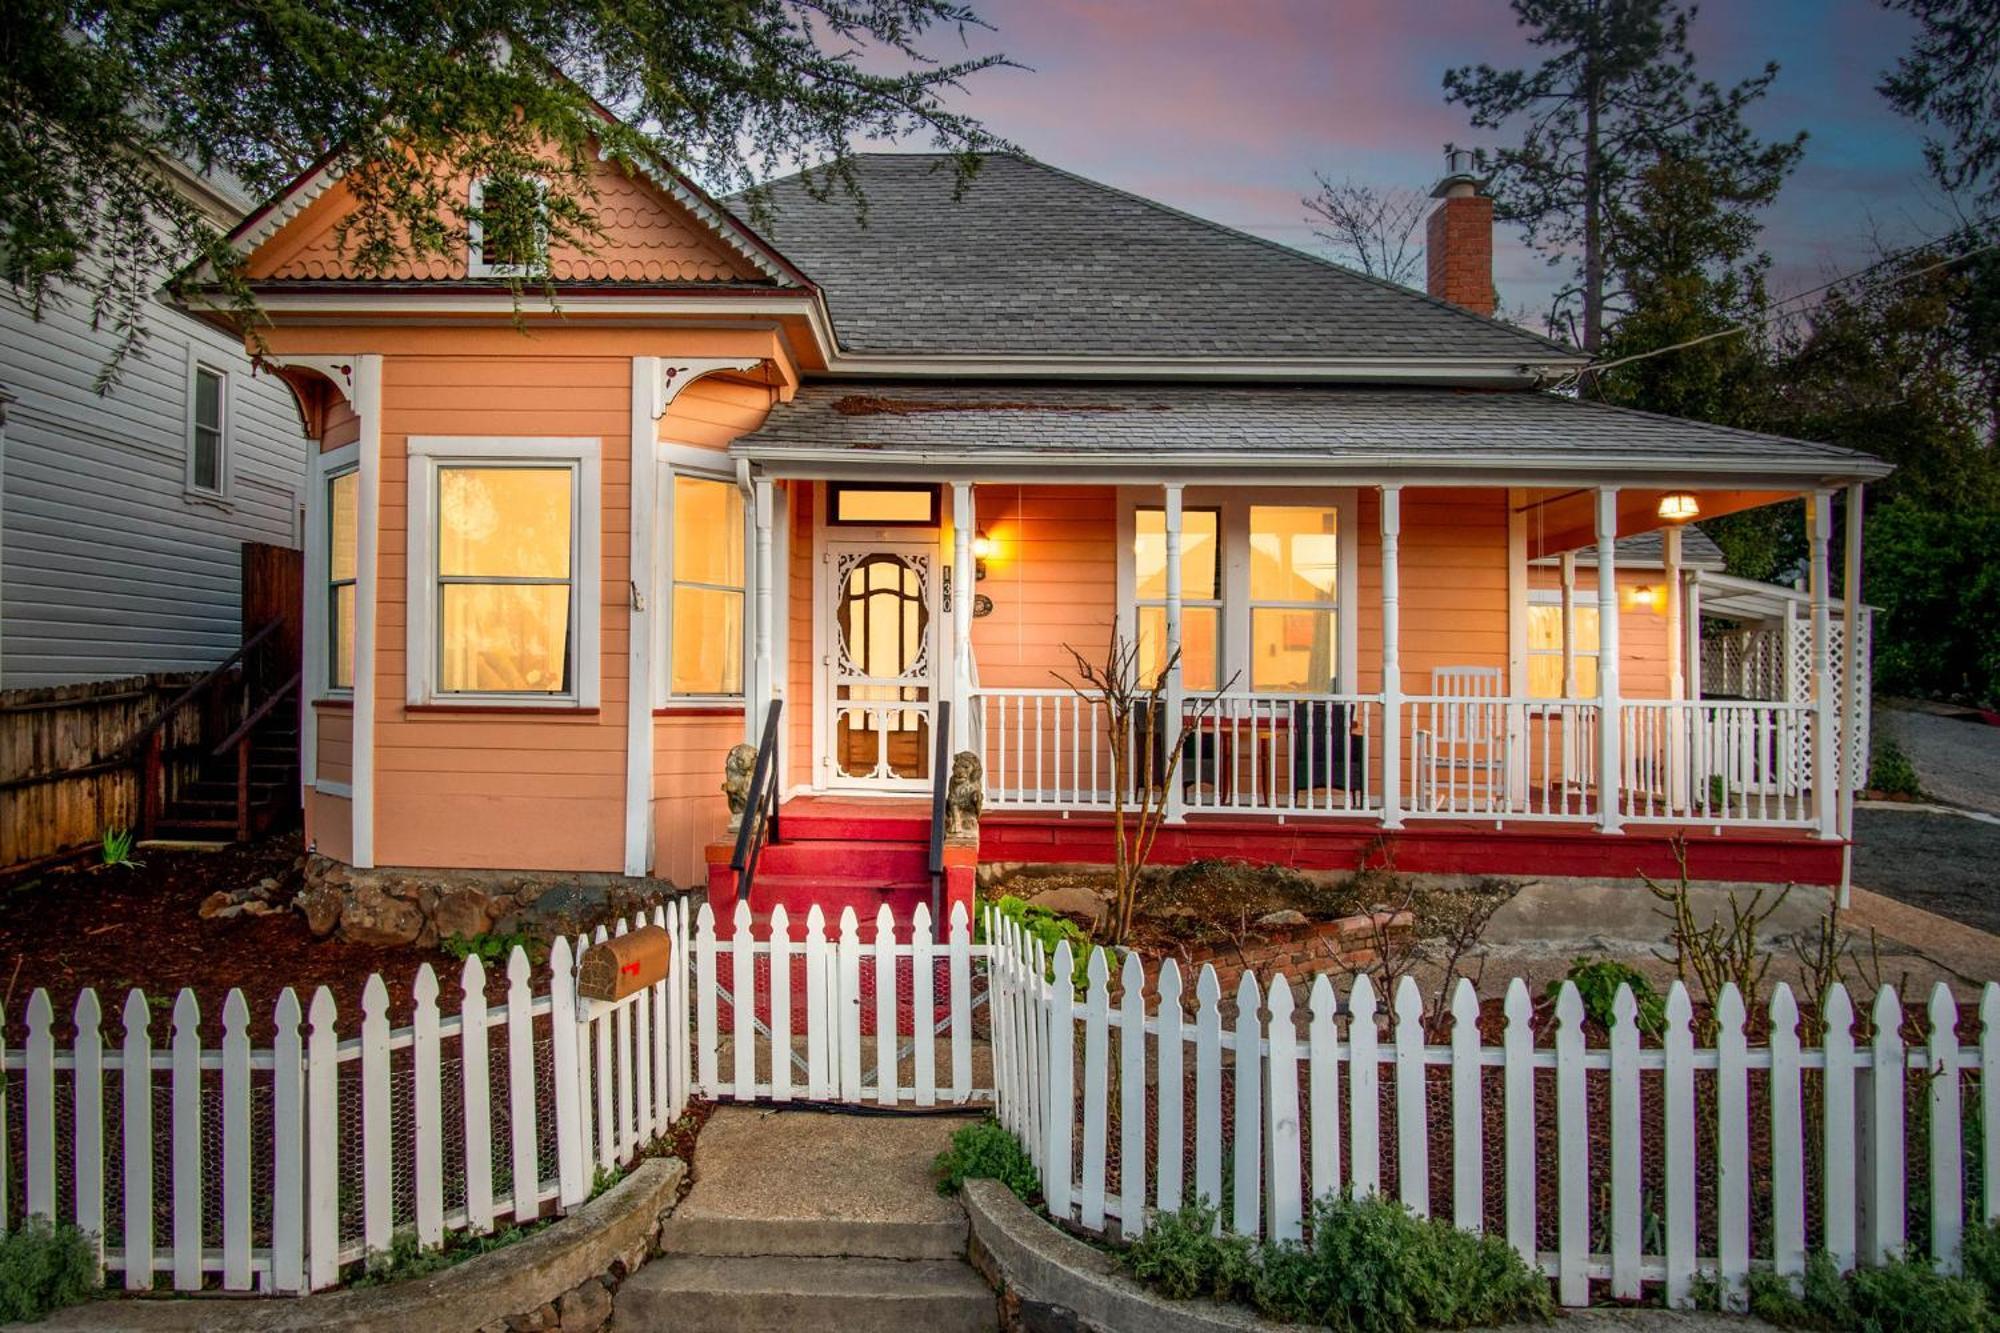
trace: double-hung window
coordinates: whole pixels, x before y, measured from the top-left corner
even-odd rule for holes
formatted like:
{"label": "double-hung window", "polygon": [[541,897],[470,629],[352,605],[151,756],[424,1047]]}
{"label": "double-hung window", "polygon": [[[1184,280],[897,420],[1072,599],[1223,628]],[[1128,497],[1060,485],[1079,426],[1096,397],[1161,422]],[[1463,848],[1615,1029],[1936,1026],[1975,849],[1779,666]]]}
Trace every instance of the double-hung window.
{"label": "double-hung window", "polygon": [[415,437],[410,441],[412,484],[409,618],[410,702],[418,703],[488,702],[596,706],[599,520],[598,441]]}
{"label": "double-hung window", "polygon": [[743,694],[746,585],[746,538],[744,497],[735,482],[677,473],[672,477],[671,654],[669,692],[678,697],[739,697]]}
{"label": "double-hung window", "polygon": [[[1536,698],[1554,699],[1563,697],[1565,675],[1562,595],[1559,589],[1532,589],[1529,594],[1528,621],[1528,666],[1529,696]],[[1598,606],[1574,598],[1572,608],[1574,640],[1570,650],[1573,660],[1576,697],[1585,698],[1596,696],[1598,689],[1597,672],[1599,645]]]}
{"label": "double-hung window", "polygon": [[326,478],[327,653],[325,683],[329,690],[351,691],[354,681],[358,560],[358,470],[351,466]]}
{"label": "double-hung window", "polygon": [[[1221,677],[1221,625],[1222,601],[1219,510],[1188,508],[1182,514],[1180,549],[1182,621],[1181,658],[1183,684],[1188,690],[1211,691],[1219,688]],[[1167,592],[1167,559],[1164,509],[1141,507],[1135,513],[1133,553],[1137,656],[1141,682],[1151,684],[1165,668],[1167,660],[1166,596]]]}
{"label": "double-hung window", "polygon": [[1249,687],[1253,692],[1312,693],[1331,691],[1335,683],[1340,561],[1337,510],[1331,506],[1251,505],[1248,512],[1249,548]]}
{"label": "double-hung window", "polygon": [[186,486],[189,491],[210,496],[225,495],[228,433],[228,375],[220,369],[198,361],[192,364],[189,383],[188,450],[186,469]]}
{"label": "double-hung window", "polygon": [[[1267,694],[1319,694],[1354,689],[1352,625],[1342,621],[1343,598],[1353,597],[1354,566],[1351,492],[1329,490],[1288,492],[1265,488],[1213,488],[1183,507],[1181,534],[1182,661],[1184,688],[1197,693],[1221,688]],[[1132,545],[1121,556],[1121,587],[1129,589],[1129,633],[1135,636],[1142,679],[1149,683],[1165,663],[1165,510],[1127,499]]]}

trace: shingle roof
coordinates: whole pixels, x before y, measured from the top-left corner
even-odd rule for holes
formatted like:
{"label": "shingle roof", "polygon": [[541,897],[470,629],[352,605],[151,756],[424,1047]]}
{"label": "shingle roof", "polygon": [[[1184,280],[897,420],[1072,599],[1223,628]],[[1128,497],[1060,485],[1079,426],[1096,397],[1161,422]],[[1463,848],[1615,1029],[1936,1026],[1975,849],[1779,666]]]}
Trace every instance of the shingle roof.
{"label": "shingle roof", "polygon": [[928,461],[1099,464],[1270,462],[1446,465],[1530,461],[1539,466],[1737,471],[1820,478],[1873,478],[1888,466],[1853,450],[1579,401],[1539,391],[1489,392],[1426,388],[1116,383],[956,383],[845,380],[808,382],[792,401],[775,406],[762,428],[738,438],[730,452],[749,457],[916,458]]}
{"label": "shingle roof", "polygon": [[[1663,530],[1656,530],[1620,538],[1616,541],[1615,554],[1618,566],[1661,566],[1664,562]],[[1698,526],[1690,525],[1682,528],[1682,567],[1721,571],[1726,568],[1726,559],[1720,547]],[[1594,567],[1597,562],[1596,546],[1588,545],[1576,550],[1577,564],[1583,567]],[[1538,558],[1534,563],[1543,566],[1556,564],[1556,556]]]}
{"label": "shingle roof", "polygon": [[[961,198],[955,200],[951,158],[925,154],[863,154],[853,159],[867,213],[839,191],[825,204],[812,199],[800,175],[767,184],[771,216],[755,222],[762,235],[822,287],[841,347],[855,354],[1312,358],[1515,359],[1526,365],[1576,360],[1572,349],[1404,288],[1017,155],[989,153]],[[751,209],[740,195],[727,202],[747,220]]]}

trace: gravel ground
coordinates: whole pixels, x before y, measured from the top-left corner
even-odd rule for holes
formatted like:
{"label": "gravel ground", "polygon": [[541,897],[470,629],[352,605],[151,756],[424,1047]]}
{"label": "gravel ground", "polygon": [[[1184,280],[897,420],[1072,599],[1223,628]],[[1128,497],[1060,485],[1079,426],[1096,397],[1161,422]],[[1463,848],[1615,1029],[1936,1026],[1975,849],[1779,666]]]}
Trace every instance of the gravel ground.
{"label": "gravel ground", "polygon": [[1900,742],[1916,768],[1925,792],[1941,802],[2000,815],[2000,728],[1979,721],[1909,709],[1884,707],[1875,711],[1874,726],[1888,729]]}
{"label": "gravel ground", "polygon": [[2000,934],[2000,826],[1959,815],[1888,809],[1856,809],[1853,877],[1854,884],[1988,932]]}

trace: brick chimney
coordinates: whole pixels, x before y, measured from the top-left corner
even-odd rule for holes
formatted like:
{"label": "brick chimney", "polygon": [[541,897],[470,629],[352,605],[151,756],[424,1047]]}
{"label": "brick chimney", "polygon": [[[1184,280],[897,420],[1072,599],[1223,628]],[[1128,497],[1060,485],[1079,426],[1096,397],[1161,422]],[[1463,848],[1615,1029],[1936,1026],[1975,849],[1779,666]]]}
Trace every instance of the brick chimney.
{"label": "brick chimney", "polygon": [[1427,289],[1429,294],[1483,316],[1491,317],[1497,307],[1492,268],[1494,205],[1483,192],[1483,183],[1471,174],[1472,154],[1465,149],[1447,151],[1447,172],[1431,193],[1439,201],[1426,220]]}

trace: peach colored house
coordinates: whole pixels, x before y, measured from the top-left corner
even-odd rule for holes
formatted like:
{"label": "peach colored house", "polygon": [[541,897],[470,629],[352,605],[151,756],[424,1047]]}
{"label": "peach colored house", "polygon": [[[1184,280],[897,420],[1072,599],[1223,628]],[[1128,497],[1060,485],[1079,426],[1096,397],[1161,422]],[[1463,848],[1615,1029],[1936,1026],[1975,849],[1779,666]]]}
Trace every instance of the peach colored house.
{"label": "peach colored house", "polygon": [[[270,326],[268,363],[296,389],[318,450],[311,495],[305,793],[313,845],[352,865],[590,871],[700,882],[724,825],[723,758],[782,704],[770,758],[786,807],[759,889],[903,882],[944,752],[976,751],[987,774],[982,860],[1088,860],[1105,855],[1111,788],[1104,716],[1054,674],[1122,633],[1154,667],[1180,648],[1165,707],[1200,712],[1159,856],[1233,855],[1330,867],[1386,855],[1405,868],[1618,875],[1669,868],[1668,836],[1686,832],[1698,875],[1838,882],[1849,793],[1832,765],[1856,673],[1835,671],[1829,541],[1834,492],[1853,509],[1883,463],[1837,448],[1607,408],[1556,391],[1580,355],[1491,318],[1491,205],[1465,175],[1440,185],[1430,295],[1399,288],[1014,155],[991,156],[961,201],[937,158],[870,154],[856,163],[869,208],[814,203],[796,178],[774,183],[770,226],[668,174],[601,169],[603,245],[549,256],[555,306],[531,287],[518,323],[503,272],[479,252],[370,280],[347,272],[333,236],[349,197],[333,171],[307,175],[235,233]],[[1812,513],[1809,693],[1803,700],[1704,700],[1691,685],[1682,521],[1804,495]],[[1659,532],[1641,606],[1619,542]],[[1859,550],[1849,524],[1847,597],[1856,595]]]}

